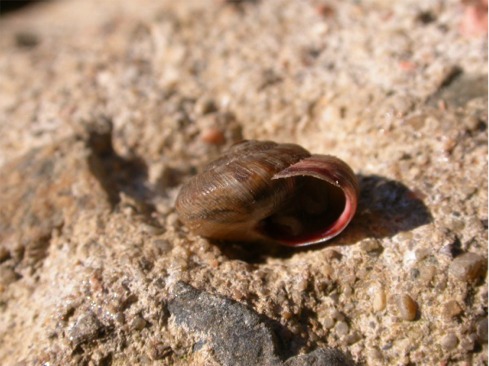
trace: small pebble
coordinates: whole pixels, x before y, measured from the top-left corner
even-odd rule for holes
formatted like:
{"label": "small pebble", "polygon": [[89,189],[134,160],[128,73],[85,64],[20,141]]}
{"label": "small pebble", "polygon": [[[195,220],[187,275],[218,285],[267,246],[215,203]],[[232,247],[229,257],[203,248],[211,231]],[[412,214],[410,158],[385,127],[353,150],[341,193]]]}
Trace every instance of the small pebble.
{"label": "small pebble", "polygon": [[372,303],[372,307],[375,312],[381,311],[385,309],[386,305],[386,295],[384,289],[381,287],[379,287],[374,290],[373,294]]}
{"label": "small pebble", "polygon": [[215,103],[212,99],[206,98],[201,98],[196,102],[195,107],[195,112],[199,115],[204,115],[216,112],[217,111],[217,107]]}
{"label": "small pebble", "polygon": [[435,266],[429,265],[422,265],[419,269],[419,275],[418,279],[422,284],[427,285],[431,282],[436,273],[436,269]]}
{"label": "small pebble", "polygon": [[138,315],[134,317],[131,323],[131,328],[134,330],[141,330],[145,328],[146,324],[146,321],[140,316]]}
{"label": "small pebble", "polygon": [[330,318],[332,317],[326,317],[322,322],[322,326],[327,329],[329,329],[333,327],[335,323],[334,319]]}
{"label": "small pebble", "polygon": [[16,273],[11,267],[1,266],[0,267],[0,284],[4,286],[7,286],[16,281],[19,277]]}
{"label": "small pebble", "polygon": [[478,321],[476,327],[476,331],[478,338],[481,343],[487,343],[488,339],[488,320],[486,316]]}
{"label": "small pebble", "polygon": [[143,232],[150,235],[158,235],[163,233],[165,229],[162,227],[155,224],[146,223],[142,223],[140,226],[140,227],[142,231]]}
{"label": "small pebble", "polygon": [[324,252],[324,256],[326,261],[330,261],[335,260],[340,261],[342,258],[343,257],[341,253],[333,249],[329,249]]}
{"label": "small pebble", "polygon": [[342,321],[338,321],[336,324],[335,329],[335,331],[338,337],[342,337],[348,334],[349,328],[348,324],[346,322]]}
{"label": "small pebble", "polygon": [[361,250],[371,255],[377,255],[381,254],[384,248],[382,246],[378,240],[374,239],[365,239],[361,244]]}
{"label": "small pebble", "polygon": [[35,33],[27,31],[21,31],[23,32],[16,33],[15,36],[15,41],[17,46],[23,48],[31,48],[36,46],[40,43],[40,39],[39,38]]}
{"label": "small pebble", "polygon": [[450,265],[449,269],[449,273],[456,278],[462,281],[472,281],[477,279],[482,276],[485,272],[485,268],[486,260],[478,254],[472,253],[465,253],[455,258]]}
{"label": "small pebble", "polygon": [[345,320],[345,316],[339,311],[337,310],[333,310],[331,313],[332,318],[339,321],[343,321]]}
{"label": "small pebble", "polygon": [[452,300],[444,304],[443,311],[443,316],[447,319],[451,319],[461,314],[462,313],[462,309],[459,304],[454,300]]}
{"label": "small pebble", "polygon": [[460,341],[460,346],[463,351],[463,352],[468,353],[473,351],[475,346],[475,340],[471,333]]}
{"label": "small pebble", "polygon": [[152,241],[153,246],[161,253],[159,254],[165,254],[169,252],[172,248],[172,245],[166,240],[160,239],[156,239]]}
{"label": "small pebble", "polygon": [[167,227],[177,227],[179,224],[178,215],[175,213],[177,212],[173,212],[167,215],[166,220],[165,220]]}
{"label": "small pebble", "polygon": [[353,292],[353,290],[351,286],[346,285],[343,289],[342,295],[347,298],[352,296]]}
{"label": "small pebble", "polygon": [[210,145],[221,145],[225,143],[226,139],[224,134],[222,130],[216,127],[210,127],[202,131],[201,136],[202,141]]}
{"label": "small pebble", "polygon": [[400,315],[402,319],[408,321],[412,321],[416,319],[418,307],[417,303],[408,295],[404,294],[399,296],[396,300],[396,304]]}
{"label": "small pebble", "polygon": [[345,342],[349,345],[351,345],[361,340],[362,339],[361,335],[357,332],[353,332],[353,333],[349,335],[345,338]]}
{"label": "small pebble", "polygon": [[462,122],[467,130],[472,132],[477,130],[478,127],[479,129],[480,122],[479,118],[477,116],[473,115],[469,115],[464,118]]}
{"label": "small pebble", "polygon": [[4,246],[0,247],[0,262],[2,262],[6,260],[10,257],[10,253]]}
{"label": "small pebble", "polygon": [[427,249],[426,248],[422,249],[416,249],[415,251],[415,255],[416,261],[420,261],[424,259],[431,254],[431,249]]}
{"label": "small pebble", "polygon": [[76,346],[82,343],[84,343],[92,340],[98,338],[101,333],[103,326],[94,314],[89,312],[80,317],[72,326],[68,333],[70,341]]}
{"label": "small pebble", "polygon": [[[293,316],[293,313],[289,311],[285,310],[281,312],[281,317],[286,320],[290,320]],[[324,327],[324,322],[323,325]]]}
{"label": "small pebble", "polygon": [[328,265],[330,264],[325,264],[322,269],[322,274],[327,277],[330,277],[334,274],[332,266]]}
{"label": "small pebble", "polygon": [[446,351],[454,349],[457,346],[459,341],[455,334],[451,333],[449,333],[443,337],[441,341],[441,345]]}
{"label": "small pebble", "polygon": [[368,352],[368,357],[373,361],[379,362],[383,361],[383,356],[381,351],[376,347],[372,347]]}

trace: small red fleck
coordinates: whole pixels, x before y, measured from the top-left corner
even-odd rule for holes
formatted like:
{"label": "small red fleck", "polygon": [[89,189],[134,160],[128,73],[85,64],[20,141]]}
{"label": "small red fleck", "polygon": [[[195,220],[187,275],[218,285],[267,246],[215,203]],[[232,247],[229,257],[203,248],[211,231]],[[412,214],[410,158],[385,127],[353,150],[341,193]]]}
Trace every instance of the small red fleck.
{"label": "small red fleck", "polygon": [[224,132],[220,129],[215,127],[212,127],[202,131],[201,136],[202,141],[208,144],[213,145],[220,145],[224,144],[225,140]]}
{"label": "small red fleck", "polygon": [[445,100],[439,100],[438,103],[438,109],[441,111],[446,111],[447,109],[447,104]]}
{"label": "small red fleck", "polygon": [[327,17],[331,17],[335,14],[334,7],[333,9],[330,5],[324,4],[320,4],[316,6],[316,12],[321,16],[327,18]]}
{"label": "small red fleck", "polygon": [[404,71],[413,71],[416,67],[416,63],[406,60],[404,60],[399,62],[399,67]]}

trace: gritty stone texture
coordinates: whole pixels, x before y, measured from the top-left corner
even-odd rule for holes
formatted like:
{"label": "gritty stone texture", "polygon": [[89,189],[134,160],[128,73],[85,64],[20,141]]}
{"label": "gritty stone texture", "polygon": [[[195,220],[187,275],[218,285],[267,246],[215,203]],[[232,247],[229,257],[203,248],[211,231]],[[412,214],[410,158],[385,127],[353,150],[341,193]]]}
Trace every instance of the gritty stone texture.
{"label": "gritty stone texture", "polygon": [[[478,0],[320,1],[254,0],[128,1],[65,0],[39,1],[7,13],[0,12],[0,364],[103,365],[217,365],[216,348],[203,331],[190,330],[167,310],[180,280],[229,304],[239,304],[266,321],[254,323],[266,334],[268,321],[279,329],[271,354],[289,362],[320,360],[326,354],[346,354],[361,365],[484,365],[487,361],[487,121],[487,39]],[[173,205],[181,185],[229,147],[243,138],[297,143],[313,153],[335,155],[349,163],[359,178],[361,191],[357,214],[347,229],[330,243],[299,249],[211,242],[190,233],[179,221]],[[404,321],[399,315],[395,298],[407,293],[420,307],[416,321]]]}
{"label": "gritty stone texture", "polygon": [[350,360],[343,354],[340,351],[332,349],[320,349],[309,353],[305,355],[294,357],[288,360],[284,364],[284,366],[350,366],[354,366],[353,362]]}

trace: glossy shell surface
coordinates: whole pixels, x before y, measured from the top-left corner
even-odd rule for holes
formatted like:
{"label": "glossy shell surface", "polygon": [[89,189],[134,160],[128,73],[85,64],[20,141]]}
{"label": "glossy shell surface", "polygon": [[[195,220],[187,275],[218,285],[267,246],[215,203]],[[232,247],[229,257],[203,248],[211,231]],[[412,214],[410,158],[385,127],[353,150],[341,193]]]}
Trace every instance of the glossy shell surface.
{"label": "glossy shell surface", "polygon": [[326,155],[311,155],[306,149],[294,144],[279,144],[269,141],[245,141],[234,146],[220,158],[209,164],[202,172],[191,179],[183,186],[177,198],[176,207],[181,221],[193,232],[206,238],[243,242],[252,241],[273,242],[289,246],[300,246],[322,242],[339,234],[348,224],[356,211],[358,195],[358,182],[352,170],[340,159]]}

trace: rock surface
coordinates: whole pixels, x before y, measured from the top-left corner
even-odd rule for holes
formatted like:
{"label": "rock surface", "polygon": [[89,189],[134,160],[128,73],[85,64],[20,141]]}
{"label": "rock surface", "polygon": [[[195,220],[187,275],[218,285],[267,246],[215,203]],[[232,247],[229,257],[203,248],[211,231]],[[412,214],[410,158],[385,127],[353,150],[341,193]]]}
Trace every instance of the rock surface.
{"label": "rock surface", "polygon": [[[31,2],[5,13],[0,11],[0,365],[127,365],[212,365],[267,361],[271,364],[338,364],[347,354],[355,363],[373,365],[484,365],[487,361],[487,32],[482,23],[484,3],[459,1],[292,1],[282,0],[128,1],[67,0]],[[173,205],[181,184],[231,145],[244,138],[298,143],[314,153],[335,155],[349,163],[360,179],[361,191],[358,213],[347,229],[331,243],[300,249],[209,242],[190,233],[178,220]],[[398,299],[407,294],[416,305],[404,307],[407,321],[401,316]]]}
{"label": "rock surface", "polygon": [[[280,359],[287,356],[286,345],[282,346],[279,335],[280,329],[269,319],[263,318],[243,305],[228,299],[217,297],[198,290],[182,282],[178,282],[173,289],[173,296],[168,305],[168,310],[175,318],[176,323],[202,335],[210,342],[216,359],[223,365],[279,365],[283,364]],[[330,349],[319,349],[305,355],[291,357],[284,363],[288,366],[295,366],[320,365],[341,366],[353,365],[352,361],[339,351]]]}
{"label": "rock surface", "polygon": [[179,281],[174,288],[174,298],[169,302],[168,309],[170,313],[175,316],[175,321],[179,324],[184,325],[191,330],[205,335],[211,343],[217,360],[223,365],[279,365],[278,350],[279,346],[277,337],[271,326],[260,320],[257,314],[251,311],[241,304],[236,303],[201,292]]}

